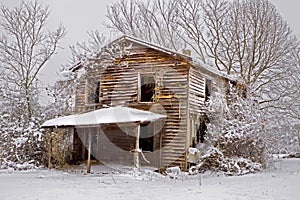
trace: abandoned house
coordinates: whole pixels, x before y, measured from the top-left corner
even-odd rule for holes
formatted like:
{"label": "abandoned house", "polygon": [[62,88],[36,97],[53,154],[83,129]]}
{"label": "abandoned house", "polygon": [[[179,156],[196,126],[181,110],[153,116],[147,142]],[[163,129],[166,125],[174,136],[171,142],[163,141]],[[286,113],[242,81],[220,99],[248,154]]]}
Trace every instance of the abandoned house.
{"label": "abandoned house", "polygon": [[[179,166],[183,169],[187,168],[187,157],[188,149],[204,142],[205,126],[205,103],[214,92],[226,95],[229,91],[229,85],[234,84],[234,80],[210,67],[195,61],[187,51],[180,53],[128,36],[123,36],[109,44],[97,55],[89,61],[89,65],[79,80],[75,100],[75,114],[82,114],[79,118],[70,124],[64,123],[69,116],[46,121],[42,126],[50,128],[70,128],[74,130],[73,145],[73,159],[78,161],[87,159],[87,150],[92,158],[104,163],[115,163],[127,165],[134,165],[134,155],[137,151],[140,156],[140,165],[148,165],[159,168],[173,166]],[[113,113],[103,112],[109,108],[126,108],[143,111],[148,111],[146,115],[153,114],[153,119],[134,119],[128,115],[128,120],[119,121],[118,117],[123,117],[117,111]],[[70,69],[76,72],[85,67],[80,64]],[[96,119],[84,119],[83,114],[92,116]],[[94,112],[98,110],[103,110],[102,117]]]}

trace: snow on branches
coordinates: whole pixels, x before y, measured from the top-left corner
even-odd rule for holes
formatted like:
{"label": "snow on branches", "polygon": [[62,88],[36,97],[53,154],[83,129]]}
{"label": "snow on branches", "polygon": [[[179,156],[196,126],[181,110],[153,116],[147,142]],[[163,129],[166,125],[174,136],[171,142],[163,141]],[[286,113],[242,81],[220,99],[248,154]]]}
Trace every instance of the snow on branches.
{"label": "snow on branches", "polygon": [[204,171],[208,170],[217,171],[222,171],[229,175],[235,174],[240,175],[255,172],[267,167],[269,155],[269,145],[274,142],[272,137],[268,135],[265,129],[265,121],[264,116],[258,107],[258,103],[250,99],[246,99],[236,96],[235,101],[227,105],[224,101],[221,95],[217,95],[213,96],[208,103],[208,115],[210,119],[210,124],[208,125],[207,138],[211,145],[203,156],[200,157],[200,161],[196,168],[200,171]]}

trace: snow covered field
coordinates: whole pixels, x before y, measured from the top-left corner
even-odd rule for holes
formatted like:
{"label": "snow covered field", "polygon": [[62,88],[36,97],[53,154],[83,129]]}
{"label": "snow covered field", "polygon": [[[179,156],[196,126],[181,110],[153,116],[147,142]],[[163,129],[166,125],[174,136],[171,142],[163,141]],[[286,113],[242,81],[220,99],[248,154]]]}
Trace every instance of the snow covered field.
{"label": "snow covered field", "polygon": [[138,174],[134,174],[129,171],[126,173],[102,173],[107,171],[102,169],[101,174],[98,168],[94,167],[94,174],[86,175],[82,173],[70,173],[52,170],[11,171],[3,170],[0,171],[0,200],[45,200],[62,199],[79,200],[86,199],[93,200],[106,199],[110,200],[121,199],[131,199],[129,200],[142,199],[170,199],[174,200],[179,199],[203,199],[208,200],[227,199],[231,200],[236,199],[252,199],[259,200],[264,199],[281,200],[285,199],[290,200],[300,199],[300,159],[279,159],[275,164],[273,168],[261,173],[250,175],[235,177],[226,177],[208,173],[201,176],[197,176],[179,175],[177,179],[173,179],[148,171]]}

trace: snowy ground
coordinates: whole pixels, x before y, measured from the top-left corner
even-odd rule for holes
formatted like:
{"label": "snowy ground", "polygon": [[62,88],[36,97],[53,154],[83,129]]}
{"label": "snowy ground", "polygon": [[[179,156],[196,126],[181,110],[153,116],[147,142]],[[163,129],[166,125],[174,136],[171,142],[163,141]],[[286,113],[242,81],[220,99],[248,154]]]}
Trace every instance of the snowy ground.
{"label": "snowy ground", "polygon": [[[113,173],[108,170],[94,167],[94,174],[86,175],[82,173],[70,173],[51,170],[52,171],[42,170],[24,171],[20,172],[14,171],[0,170],[0,200],[45,200],[62,199],[79,200],[86,199],[93,200],[106,199],[110,200],[121,199],[131,199],[129,200],[142,199],[170,199],[174,200],[179,199],[203,199],[207,200],[230,199],[253,199],[260,200],[264,199],[281,200],[285,199],[289,200],[300,199],[300,159],[280,159],[275,164],[273,168],[258,174],[235,177],[226,177],[209,174],[205,174],[201,176],[194,176],[182,175],[175,179],[157,174],[147,171],[141,174],[125,173]],[[201,185],[199,184],[201,179]]]}

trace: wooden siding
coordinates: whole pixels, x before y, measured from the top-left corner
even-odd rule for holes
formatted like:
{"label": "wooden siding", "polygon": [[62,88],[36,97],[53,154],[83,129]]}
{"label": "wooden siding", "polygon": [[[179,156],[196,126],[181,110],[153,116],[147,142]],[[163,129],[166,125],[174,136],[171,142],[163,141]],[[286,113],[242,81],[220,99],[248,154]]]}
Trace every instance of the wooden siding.
{"label": "wooden siding", "polygon": [[195,67],[194,66],[190,68],[189,75],[189,109],[190,115],[198,115],[203,112],[204,107],[205,95],[205,77],[203,77],[203,73]]}
{"label": "wooden siding", "polygon": [[[131,46],[129,54],[122,58],[116,59],[114,63],[106,68],[104,72],[100,67],[98,72],[93,72],[93,74],[85,76],[78,85],[76,100],[76,111],[79,112],[89,111],[88,107],[85,103],[85,78],[92,76],[99,77],[100,83],[100,103],[94,107],[94,109],[104,107],[121,105],[146,110],[163,114],[167,114],[167,118],[161,135],[162,143],[161,151],[156,151],[161,155],[162,166],[180,166],[185,168],[186,162],[185,156],[187,145],[186,141],[187,129],[187,119],[188,75],[189,65],[184,59],[171,55],[166,54],[154,49],[144,47],[143,45],[135,44]],[[138,101],[138,73],[153,73],[156,83],[155,97],[154,102],[148,103],[142,103]],[[165,109],[156,109],[160,105]],[[161,136],[157,135],[154,137],[158,138]]]}
{"label": "wooden siding", "polygon": [[188,109],[189,115],[187,132],[189,133],[186,139],[190,147],[192,144],[192,139],[196,137],[196,132],[199,126],[200,122],[200,116],[206,112],[205,101],[205,90],[206,80],[211,80],[211,96],[215,93],[219,93],[225,96],[226,92],[225,89],[225,85],[228,81],[226,79],[209,72],[207,72],[197,66],[191,66],[189,72],[189,92]]}

